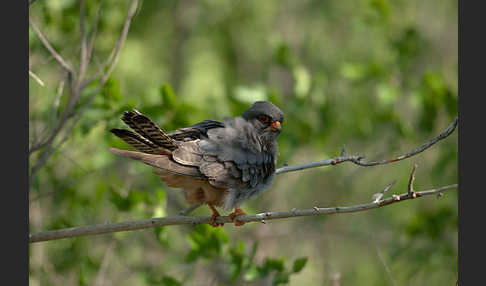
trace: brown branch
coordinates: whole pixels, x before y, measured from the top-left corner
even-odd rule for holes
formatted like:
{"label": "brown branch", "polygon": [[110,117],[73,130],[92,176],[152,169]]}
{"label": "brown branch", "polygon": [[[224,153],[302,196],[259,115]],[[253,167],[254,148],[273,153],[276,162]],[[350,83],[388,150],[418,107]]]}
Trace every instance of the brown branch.
{"label": "brown branch", "polygon": [[436,137],[428,141],[421,146],[415,149],[408,153],[389,159],[378,161],[363,161],[364,156],[359,155],[347,156],[345,150],[344,145],[341,154],[341,156],[325,160],[308,163],[289,166],[285,166],[276,170],[276,174],[280,174],[312,168],[324,166],[334,165],[345,162],[351,162],[357,165],[366,167],[370,166],[374,166],[387,164],[395,162],[409,158],[418,154],[424,151],[434,145],[434,144],[447,137],[454,131],[458,123],[458,117],[456,117],[454,121],[446,128],[446,130]]}
{"label": "brown branch", "polygon": [[[209,224],[211,217],[191,216],[171,216],[173,217],[154,218],[141,220],[83,226],[30,234],[29,237],[29,243],[61,239],[65,238],[95,235],[116,232],[137,230],[170,225],[197,224]],[[284,212],[267,212],[250,215],[241,215],[236,218],[243,222],[263,222],[269,220],[305,216],[312,216],[345,213],[359,212],[382,207],[414,198],[409,192],[375,202],[350,206],[326,208],[322,208],[316,207],[309,209],[298,210],[294,209]],[[459,186],[455,184],[433,189],[416,192],[416,198],[442,193],[447,190],[455,189]],[[221,216],[216,219],[216,223],[231,223],[229,216]]]}

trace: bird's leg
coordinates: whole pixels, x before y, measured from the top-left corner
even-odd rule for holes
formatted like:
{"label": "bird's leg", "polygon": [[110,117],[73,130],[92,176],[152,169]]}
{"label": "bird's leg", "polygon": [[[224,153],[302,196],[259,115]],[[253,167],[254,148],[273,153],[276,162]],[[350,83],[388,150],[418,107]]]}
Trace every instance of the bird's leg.
{"label": "bird's leg", "polygon": [[246,215],[246,214],[243,210],[239,208],[235,208],[235,211],[229,215],[230,220],[234,222],[235,226],[241,226],[245,224],[247,222],[238,221],[236,218],[237,216],[242,215]]}
{"label": "bird's leg", "polygon": [[216,220],[217,217],[221,215],[219,213],[216,209],[212,204],[208,203],[207,203],[208,205],[211,209],[213,213],[213,215],[211,217],[210,222],[209,224],[214,227],[222,226],[225,224],[223,223],[217,223]]}

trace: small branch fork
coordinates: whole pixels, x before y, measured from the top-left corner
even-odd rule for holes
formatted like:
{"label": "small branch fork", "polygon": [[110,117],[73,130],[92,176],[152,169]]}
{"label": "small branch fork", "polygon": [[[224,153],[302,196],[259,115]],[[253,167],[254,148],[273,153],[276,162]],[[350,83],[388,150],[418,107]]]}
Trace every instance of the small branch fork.
{"label": "small branch fork", "polygon": [[456,116],[455,120],[439,135],[428,141],[421,146],[415,149],[410,152],[390,159],[386,159],[379,161],[367,161],[361,160],[365,157],[362,155],[357,155],[347,156],[344,145],[340,156],[333,158],[325,160],[302,164],[289,166],[285,166],[276,170],[276,174],[283,174],[283,173],[295,171],[324,166],[335,165],[345,162],[351,162],[357,165],[365,167],[381,165],[387,164],[403,160],[409,158],[418,154],[424,151],[434,145],[434,144],[447,137],[454,131],[457,126],[458,122],[458,117]]}

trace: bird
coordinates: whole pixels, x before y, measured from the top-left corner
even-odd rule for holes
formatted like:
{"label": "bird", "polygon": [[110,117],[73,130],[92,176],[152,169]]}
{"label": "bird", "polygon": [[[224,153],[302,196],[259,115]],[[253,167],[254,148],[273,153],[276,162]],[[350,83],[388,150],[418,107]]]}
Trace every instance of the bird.
{"label": "bird", "polygon": [[284,119],[284,114],[277,106],[268,101],[256,101],[238,117],[224,117],[221,121],[207,120],[166,133],[148,117],[135,109],[131,111],[125,111],[121,119],[131,130],[114,128],[109,131],[133,147],[136,151],[109,148],[109,152],[142,162],[153,167],[153,171],[167,186],[182,189],[187,204],[207,204],[213,213],[209,224],[214,227],[225,225],[215,221],[220,214],[215,207],[221,207],[225,211],[235,210],[228,216],[235,226],[240,226],[246,223],[237,219],[237,216],[247,214],[240,208],[244,202],[257,196],[270,187],[274,179],[278,153],[278,144],[277,139],[281,132]]}

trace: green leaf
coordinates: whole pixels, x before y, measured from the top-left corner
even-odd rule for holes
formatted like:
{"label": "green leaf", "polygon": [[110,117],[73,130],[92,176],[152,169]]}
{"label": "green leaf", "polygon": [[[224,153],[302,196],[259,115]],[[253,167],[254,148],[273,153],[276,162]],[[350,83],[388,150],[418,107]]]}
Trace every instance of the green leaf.
{"label": "green leaf", "polygon": [[237,246],[234,248],[230,248],[229,253],[230,253],[231,261],[231,267],[232,269],[231,274],[231,278],[233,281],[237,279],[241,273],[242,269],[243,269],[243,265],[245,258],[245,246],[243,241],[238,241]]}
{"label": "green leaf", "polygon": [[307,257],[303,257],[295,260],[293,266],[292,271],[293,273],[297,273],[301,271],[305,266],[307,262],[308,258]]}
{"label": "green leaf", "polygon": [[258,247],[258,241],[255,241],[252,246],[252,248],[249,256],[248,257],[247,263],[246,267],[248,268],[252,267],[254,258],[256,254]]}
{"label": "green leaf", "polygon": [[278,46],[274,56],[275,62],[283,67],[290,68],[294,64],[295,60],[295,58],[291,50],[287,44],[283,43]]}
{"label": "green leaf", "polygon": [[157,188],[155,191],[155,196],[158,203],[160,204],[165,202],[166,194],[164,189],[162,188]]}
{"label": "green leaf", "polygon": [[215,228],[205,224],[203,225],[197,225],[194,229],[194,231],[189,234],[188,239],[192,249],[191,250],[186,257],[186,262],[192,262],[200,257],[207,258],[213,258],[219,256],[222,250],[223,245],[227,243],[229,239],[226,233],[220,228]]}
{"label": "green leaf", "polygon": [[106,83],[103,88],[103,92],[102,93],[105,100],[104,104],[106,109],[110,109],[111,105],[116,104],[121,102],[122,98],[119,82],[115,79],[111,77],[110,77]]}
{"label": "green leaf", "polygon": [[284,270],[284,258],[276,259],[270,258],[266,258],[263,267],[269,271],[274,270],[278,272],[280,272]]}
{"label": "green leaf", "polygon": [[163,276],[162,281],[162,285],[167,286],[181,286],[183,285],[174,278],[169,276]]}
{"label": "green leaf", "polygon": [[289,282],[289,278],[290,274],[288,272],[282,271],[284,272],[280,272],[276,273],[273,283],[273,285],[286,284]]}
{"label": "green leaf", "polygon": [[177,100],[172,88],[169,84],[165,84],[161,87],[160,91],[162,98],[163,103],[162,103],[165,108],[169,110],[176,107],[177,103]]}

